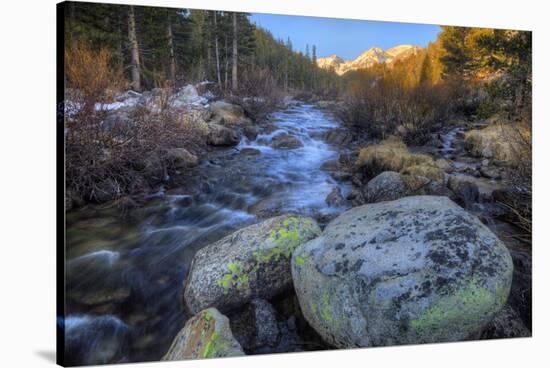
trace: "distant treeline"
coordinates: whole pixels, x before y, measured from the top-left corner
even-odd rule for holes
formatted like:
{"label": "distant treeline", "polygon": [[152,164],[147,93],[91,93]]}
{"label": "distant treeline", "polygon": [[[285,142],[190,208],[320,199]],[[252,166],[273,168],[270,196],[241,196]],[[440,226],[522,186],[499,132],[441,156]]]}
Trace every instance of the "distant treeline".
{"label": "distant treeline", "polygon": [[206,80],[216,83],[221,90],[236,90],[242,76],[268,70],[281,89],[328,93],[332,93],[340,87],[340,80],[334,73],[318,68],[316,62],[316,47],[312,45],[310,54],[309,45],[305,53],[294,50],[290,40],[275,39],[271,33],[253,24],[246,13],[121,5],[67,2],[65,17],[66,48],[84,43],[94,50],[108,50],[112,59],[112,66],[120,70],[133,89],[138,90],[162,87],[169,83],[197,82]]}

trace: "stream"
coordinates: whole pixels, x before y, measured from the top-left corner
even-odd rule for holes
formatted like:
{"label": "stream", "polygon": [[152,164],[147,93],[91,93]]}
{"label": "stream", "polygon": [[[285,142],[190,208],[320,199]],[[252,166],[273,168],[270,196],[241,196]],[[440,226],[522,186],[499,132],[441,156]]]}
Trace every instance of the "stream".
{"label": "stream", "polygon": [[[284,110],[273,113],[269,124],[263,126],[255,139],[243,138],[237,147],[213,149],[191,173],[195,184],[156,191],[146,196],[144,205],[130,210],[124,218],[120,218],[120,211],[115,205],[89,206],[67,213],[66,248],[66,317],[64,321],[66,340],[66,364],[73,365],[151,361],[157,361],[164,355],[189,316],[183,307],[182,290],[191,261],[197,250],[241,228],[279,214],[290,212],[313,217],[323,224],[347,209],[346,201],[339,207],[330,207],[324,199],[337,187],[345,197],[353,189],[349,181],[336,181],[327,171],[320,169],[323,163],[336,159],[348,150],[328,144],[325,140],[327,131],[340,127],[340,123],[329,114],[311,105],[295,102]],[[500,185],[499,181],[481,177],[479,173],[483,164],[479,158],[469,157],[464,148],[464,126],[455,126],[441,133],[434,157],[446,159],[451,167],[450,174],[454,176],[466,176],[475,183],[481,194],[489,193]],[[517,229],[495,218],[493,203],[477,198],[462,205],[476,215],[504,241],[515,259],[521,262],[515,266],[520,271],[513,278],[518,290],[530,290],[530,249],[513,239]],[[523,315],[530,316],[530,298],[510,296]],[[292,138],[292,148],[275,148],[282,138]]]}
{"label": "stream", "polygon": [[[340,126],[337,121],[312,105],[297,103],[271,115],[271,124],[263,129],[253,141],[243,138],[237,147],[213,150],[195,171],[206,179],[198,193],[188,193],[181,187],[150,194],[145,205],[135,210],[124,221],[119,218],[116,208],[90,206],[68,213],[66,241],[66,310],[65,327],[67,364],[84,364],[159,360],[167,350],[173,338],[189,317],[182,307],[182,286],[192,258],[198,249],[238,229],[279,213],[292,212],[309,216],[334,216],[344,211],[347,206],[329,207],[324,200],[333,188],[339,187],[344,196],[351,190],[351,183],[335,181],[321,166],[324,162],[338,158],[339,150],[324,141],[324,132]],[[287,135],[298,139],[302,147],[291,149],[272,148],[273,140]]]}

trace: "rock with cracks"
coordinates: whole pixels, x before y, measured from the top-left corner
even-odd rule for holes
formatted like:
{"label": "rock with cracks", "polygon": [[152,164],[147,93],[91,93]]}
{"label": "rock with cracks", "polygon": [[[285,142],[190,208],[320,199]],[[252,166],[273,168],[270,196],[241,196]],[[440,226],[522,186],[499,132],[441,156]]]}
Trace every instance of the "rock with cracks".
{"label": "rock with cracks", "polygon": [[321,236],[297,248],[292,257],[292,272],[295,289],[304,315],[308,322],[328,343],[341,348],[456,341],[479,337],[483,329],[503,307],[509,295],[513,270],[512,259],[504,244],[476,218],[445,197],[429,196],[413,196],[390,202],[384,202],[353,208],[329,223]]}
{"label": "rock with cracks", "polygon": [[185,302],[192,314],[209,307],[215,307],[222,311],[243,305],[254,298],[269,299],[292,286],[290,267],[290,257],[296,247],[320,235],[320,229],[314,219],[293,215],[281,215],[241,229],[198,251],[193,259],[184,291]]}
{"label": "rock with cracks", "polygon": [[161,360],[178,360],[238,356],[244,355],[241,347],[232,334],[228,318],[214,308],[209,308],[199,313],[195,316],[187,321],[183,328],[174,339],[171,346],[165,355]]}

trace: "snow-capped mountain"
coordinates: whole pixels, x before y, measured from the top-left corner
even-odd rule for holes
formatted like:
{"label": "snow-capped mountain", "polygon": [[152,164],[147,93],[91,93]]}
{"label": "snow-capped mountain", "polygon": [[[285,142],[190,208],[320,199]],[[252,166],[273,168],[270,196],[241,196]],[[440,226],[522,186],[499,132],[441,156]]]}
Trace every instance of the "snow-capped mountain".
{"label": "snow-capped mountain", "polygon": [[316,59],[319,67],[327,69],[334,69],[337,74],[342,75],[349,71],[367,68],[380,63],[385,63],[389,65],[395,62],[419,51],[421,48],[417,46],[409,45],[399,45],[385,50],[385,51],[378,47],[373,47],[364,52],[354,60],[344,60],[336,55],[332,55],[328,57]]}

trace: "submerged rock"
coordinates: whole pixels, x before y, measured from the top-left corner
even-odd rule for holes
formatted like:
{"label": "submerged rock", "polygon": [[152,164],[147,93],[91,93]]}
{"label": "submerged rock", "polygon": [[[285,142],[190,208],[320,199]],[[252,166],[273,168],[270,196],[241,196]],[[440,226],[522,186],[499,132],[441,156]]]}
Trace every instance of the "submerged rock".
{"label": "submerged rock", "polygon": [[242,155],[251,156],[260,155],[261,153],[260,149],[259,151],[258,149],[245,147],[240,150],[240,154]]}
{"label": "submerged rock", "polygon": [[294,149],[298,148],[303,147],[303,145],[301,141],[297,138],[293,136],[286,134],[282,134],[284,135],[280,135],[273,137],[271,145],[272,148],[279,149]]}
{"label": "submerged rock", "polygon": [[445,197],[427,196],[417,196],[353,208],[329,223],[321,236],[298,247],[292,256],[292,273],[295,288],[303,314],[311,326],[330,344],[342,348],[453,341],[479,337],[483,328],[503,307],[510,291],[513,268],[511,257],[503,243],[476,218]]}
{"label": "submerged rock", "polygon": [[295,248],[320,234],[321,230],[313,219],[292,215],[281,215],[241,229],[198,251],[193,259],[184,291],[185,302],[191,312],[195,313],[209,307],[215,307],[223,311],[242,305],[257,297],[269,299],[292,286],[292,280],[290,270],[290,257]]}
{"label": "submerged rock", "polygon": [[88,315],[68,316],[64,321],[65,333],[65,363],[68,365],[94,365],[116,363],[123,360],[129,349],[129,340],[131,336],[131,330],[123,321],[116,317],[111,315],[94,316]]}
{"label": "submerged rock", "polygon": [[232,334],[228,318],[214,308],[210,308],[202,311],[192,318],[188,320],[183,328],[174,339],[171,346],[165,355],[161,360],[176,360],[238,356],[244,355],[241,347]]}
{"label": "submerged rock", "polygon": [[334,187],[331,191],[327,196],[325,200],[325,201],[329,206],[334,207],[338,207],[343,205],[344,201],[340,187]]}

